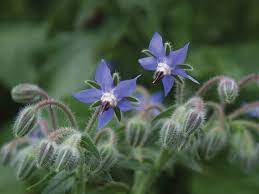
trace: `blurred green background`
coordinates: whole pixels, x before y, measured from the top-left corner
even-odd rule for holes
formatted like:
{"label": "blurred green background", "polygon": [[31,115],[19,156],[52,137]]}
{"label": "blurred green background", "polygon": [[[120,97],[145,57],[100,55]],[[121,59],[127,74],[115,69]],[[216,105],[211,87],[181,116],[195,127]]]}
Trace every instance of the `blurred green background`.
{"label": "blurred green background", "polygon": [[[84,121],[85,106],[70,98],[72,93],[84,87],[83,81],[91,78],[96,65],[101,58],[107,59],[113,66],[114,70],[121,72],[123,79],[129,78],[139,74],[144,74],[140,81],[144,85],[149,88],[152,76],[138,65],[137,60],[142,56],[140,51],[148,46],[149,41],[155,31],[159,32],[163,35],[164,39],[172,42],[173,48],[180,48],[185,42],[190,42],[190,49],[187,62],[194,66],[195,70],[193,74],[201,83],[212,76],[222,74],[230,75],[237,79],[249,73],[259,72],[259,0],[253,0],[115,0],[1,0],[0,5],[0,127],[1,132],[0,139],[0,145],[12,137],[11,125],[20,106],[11,101],[10,89],[17,84],[23,82],[35,83],[46,89],[51,95],[68,103],[76,114]],[[255,170],[248,174],[242,172],[239,168],[230,165],[224,160],[220,158],[205,165],[203,173],[177,168],[173,175],[166,173],[162,175],[159,184],[161,188],[161,193],[189,194],[256,194],[259,190],[259,171]],[[23,183],[16,182],[13,170],[5,167],[0,167],[0,193],[11,194],[26,194]],[[258,88],[255,84],[242,92],[238,103],[259,99]],[[199,88],[192,83],[188,82],[189,94]],[[151,90],[160,90],[161,86],[157,86]],[[170,96],[166,99],[172,100],[174,96]]]}

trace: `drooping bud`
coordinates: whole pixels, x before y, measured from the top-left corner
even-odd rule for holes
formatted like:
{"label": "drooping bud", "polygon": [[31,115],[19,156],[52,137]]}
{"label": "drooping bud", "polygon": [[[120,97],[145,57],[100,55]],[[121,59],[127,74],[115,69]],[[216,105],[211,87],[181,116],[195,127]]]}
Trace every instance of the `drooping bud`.
{"label": "drooping bud", "polygon": [[114,146],[113,144],[104,144],[100,146],[99,150],[101,158],[101,169],[106,171],[108,170],[115,165],[118,159],[118,152]]}
{"label": "drooping bud", "polygon": [[187,109],[192,108],[190,109],[195,109],[199,111],[203,111],[203,112],[205,111],[205,107],[204,102],[200,97],[193,97],[187,101],[186,104]]}
{"label": "drooping bud", "polygon": [[235,80],[230,78],[223,78],[220,82],[218,86],[218,93],[223,102],[229,103],[233,103],[234,101],[238,95],[238,86]]}
{"label": "drooping bud", "polygon": [[228,136],[226,131],[218,126],[219,125],[213,125],[212,127],[207,129],[204,133],[204,135],[202,143],[201,148],[204,154],[204,158],[208,160],[212,158],[221,151],[224,147],[226,145]]}
{"label": "drooping bud", "polygon": [[185,134],[189,135],[201,127],[204,121],[205,113],[205,108],[203,100],[199,97],[193,97],[185,104],[186,112],[183,117],[183,129]]}
{"label": "drooping bud", "polygon": [[31,84],[19,84],[12,89],[11,94],[12,98],[15,102],[22,103],[32,103],[40,99],[40,94],[39,96],[40,88],[38,86]]}
{"label": "drooping bud", "polygon": [[1,154],[0,152],[1,158],[1,163],[4,165],[6,165],[10,163],[14,154],[16,149],[14,148],[13,143],[8,143],[4,145],[1,149]]}
{"label": "drooping bud", "polygon": [[32,147],[30,147],[25,150],[24,150],[23,154],[23,158],[18,162],[18,166],[17,177],[19,180],[24,180],[30,177],[34,171],[35,171],[37,167],[36,166],[36,160],[34,150]]}
{"label": "drooping bud", "polygon": [[54,141],[46,140],[42,140],[39,145],[38,151],[36,159],[37,163],[37,166],[43,168],[49,168],[53,163],[55,159],[56,149],[57,149],[57,145]]}
{"label": "drooping bud", "polygon": [[257,164],[259,156],[259,147],[256,143],[251,134],[247,129],[241,127],[235,127],[235,132],[231,135],[230,142],[230,148],[231,146],[230,153],[230,160],[238,163],[246,169],[244,170],[249,170]]}
{"label": "drooping bud", "polygon": [[57,142],[57,144],[60,144],[66,139],[72,135],[76,133],[76,130],[68,127],[63,127],[61,128],[60,128],[52,132],[48,135],[48,139],[52,140],[53,141]]}
{"label": "drooping bud", "polygon": [[56,160],[55,158],[54,168],[56,172],[58,172],[64,169],[68,171],[73,171],[77,167],[80,162],[80,153],[78,149],[78,148],[67,145],[60,145],[62,146],[58,147],[56,154]]}
{"label": "drooping bud", "polygon": [[82,137],[80,133],[74,133],[61,145],[59,146],[57,150],[56,155],[54,166],[54,168],[57,172],[62,170],[64,169],[68,171],[72,171],[77,167],[80,162],[81,156],[80,158],[80,153],[78,147],[80,145]]}
{"label": "drooping bud", "polygon": [[37,114],[34,110],[34,107],[32,106],[27,106],[20,112],[16,121],[15,122],[13,130],[15,135],[15,136],[20,137],[24,136],[27,134],[36,126],[37,122]]}
{"label": "drooping bud", "polygon": [[150,133],[151,128],[149,124],[149,123],[138,117],[133,117],[128,121],[126,129],[126,139],[129,145],[136,147],[143,146],[146,142]]}
{"label": "drooping bud", "polygon": [[164,148],[169,149],[167,148],[177,149],[180,147],[183,141],[183,134],[181,129],[179,123],[174,121],[175,120],[169,119],[165,121],[161,129],[160,134],[160,138],[163,149]]}

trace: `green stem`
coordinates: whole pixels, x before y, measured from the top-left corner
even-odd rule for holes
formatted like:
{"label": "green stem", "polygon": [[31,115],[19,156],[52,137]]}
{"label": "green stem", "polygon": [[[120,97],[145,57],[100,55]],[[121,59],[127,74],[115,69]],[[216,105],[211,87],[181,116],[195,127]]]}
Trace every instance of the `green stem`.
{"label": "green stem", "polygon": [[184,84],[184,80],[183,83],[180,83],[179,80],[176,84],[176,103],[178,104],[182,104],[184,100],[184,89],[185,85]]}
{"label": "green stem", "polygon": [[[51,105],[49,105],[49,114],[50,116],[53,129],[54,131],[57,127],[57,121],[55,113]],[[41,88],[38,92],[40,96],[41,96],[46,100],[51,100],[48,94],[42,89]]]}
{"label": "green stem", "polygon": [[69,107],[62,103],[51,99],[47,99],[49,100],[45,100],[41,101],[35,105],[35,111],[39,111],[37,110],[43,107],[52,105],[57,107],[61,109],[67,116],[69,120],[70,121],[72,126],[77,129],[77,123],[73,113],[72,112],[69,108]]}
{"label": "green stem", "polygon": [[168,161],[171,156],[171,155],[168,150],[164,149],[162,149],[160,153],[153,166],[148,173],[144,172],[137,171],[135,175],[135,179],[134,184],[132,188],[132,194],[143,194],[147,193],[150,188],[159,174],[162,168]]}
{"label": "green stem", "polygon": [[88,123],[87,122],[87,126],[86,126],[84,131],[88,133],[89,134],[91,134],[93,126],[94,125],[96,120],[97,120],[100,110],[98,107],[92,115]]}

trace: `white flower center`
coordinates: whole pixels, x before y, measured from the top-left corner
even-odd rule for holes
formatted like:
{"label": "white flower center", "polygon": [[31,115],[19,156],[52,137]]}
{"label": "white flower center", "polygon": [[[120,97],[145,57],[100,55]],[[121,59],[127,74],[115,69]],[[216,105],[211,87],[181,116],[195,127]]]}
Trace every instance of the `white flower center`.
{"label": "white flower center", "polygon": [[117,100],[115,96],[112,92],[106,92],[105,94],[104,92],[101,98],[101,101],[104,102],[109,102],[110,106],[115,107],[117,104]]}
{"label": "white flower center", "polygon": [[158,65],[156,71],[159,72],[163,72],[164,75],[171,75],[171,67],[165,63],[158,63]]}

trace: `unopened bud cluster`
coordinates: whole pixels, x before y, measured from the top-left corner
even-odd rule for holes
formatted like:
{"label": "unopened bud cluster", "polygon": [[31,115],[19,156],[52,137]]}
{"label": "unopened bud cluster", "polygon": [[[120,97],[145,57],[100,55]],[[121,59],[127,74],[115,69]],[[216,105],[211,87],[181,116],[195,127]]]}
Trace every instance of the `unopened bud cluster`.
{"label": "unopened bud cluster", "polygon": [[164,123],[160,132],[161,142],[163,147],[175,147],[179,149],[183,144],[189,137],[192,134],[200,128],[203,124],[205,115],[205,111],[204,104],[201,98],[197,97],[193,97],[195,98],[192,98],[187,102],[183,105],[178,107],[173,114],[171,118],[166,120]]}
{"label": "unopened bud cluster", "polygon": [[146,142],[151,131],[151,129],[150,124],[143,119],[142,119],[138,117],[132,117],[128,122],[126,128],[126,139],[129,145],[136,147],[143,146]]}
{"label": "unopened bud cluster", "polygon": [[205,130],[203,139],[201,147],[204,157],[207,160],[212,158],[220,152],[226,145],[228,137],[228,135],[226,131],[218,126],[217,124],[216,124],[209,127]]}
{"label": "unopened bud cluster", "polygon": [[240,127],[240,128],[237,127],[235,132],[233,134],[230,139],[230,160],[233,161],[237,162],[244,167],[245,167],[245,170],[249,170],[257,164],[259,157],[259,147],[256,143],[250,132],[244,128]]}

